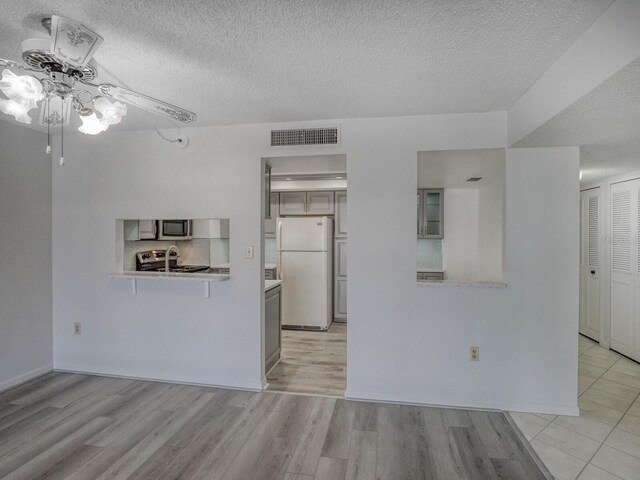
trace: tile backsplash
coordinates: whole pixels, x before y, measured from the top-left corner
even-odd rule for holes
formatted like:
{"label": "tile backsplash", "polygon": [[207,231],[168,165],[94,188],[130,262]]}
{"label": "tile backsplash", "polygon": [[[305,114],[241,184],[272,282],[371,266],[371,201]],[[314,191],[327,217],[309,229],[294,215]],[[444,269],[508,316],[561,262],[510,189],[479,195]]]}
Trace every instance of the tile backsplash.
{"label": "tile backsplash", "polygon": [[265,248],[265,264],[277,264],[276,240],[275,238],[265,238],[264,246]]}
{"label": "tile backsplash", "polygon": [[[195,265],[209,265],[213,263],[224,263],[228,262],[228,239],[225,239],[227,244],[226,249],[214,249],[210,242],[219,241],[221,239],[192,239],[194,240],[171,241],[124,241],[124,260],[123,271],[134,271],[136,268],[136,262],[135,255],[137,252],[156,249],[165,249],[174,244],[179,248],[181,256],[181,263]],[[214,253],[225,261],[211,261],[212,253]],[[226,257],[224,253],[226,250]]]}
{"label": "tile backsplash", "polygon": [[417,244],[417,269],[443,269],[442,250],[442,239],[418,239]]}

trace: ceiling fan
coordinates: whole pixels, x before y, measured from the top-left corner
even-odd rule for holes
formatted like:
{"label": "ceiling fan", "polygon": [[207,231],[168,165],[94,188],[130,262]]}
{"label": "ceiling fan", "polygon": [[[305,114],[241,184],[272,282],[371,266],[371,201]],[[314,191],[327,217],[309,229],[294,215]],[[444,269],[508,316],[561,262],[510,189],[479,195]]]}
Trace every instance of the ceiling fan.
{"label": "ceiling fan", "polygon": [[[42,20],[42,24],[50,33],[51,39],[27,39],[22,44],[22,63],[0,58],[0,67],[5,67],[0,82],[0,90],[8,99],[0,98],[0,111],[13,116],[20,123],[31,124],[29,111],[40,106],[40,124],[48,127],[68,125],[71,107],[77,112],[83,123],[78,130],[83,133],[94,135],[104,131],[111,125],[119,123],[127,111],[126,103],[184,123],[194,122],[197,114],[117,85],[93,83],[98,75],[97,65],[93,56],[103,41],[100,35],[74,20],[53,15]],[[9,69],[19,69],[31,74],[17,75]],[[51,153],[49,145],[46,152]]]}

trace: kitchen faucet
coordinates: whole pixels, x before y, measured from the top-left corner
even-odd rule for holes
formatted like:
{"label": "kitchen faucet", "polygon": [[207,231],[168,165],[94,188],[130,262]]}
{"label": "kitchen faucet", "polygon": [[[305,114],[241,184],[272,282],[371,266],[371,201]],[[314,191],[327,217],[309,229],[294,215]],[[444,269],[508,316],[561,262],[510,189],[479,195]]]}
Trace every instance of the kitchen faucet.
{"label": "kitchen faucet", "polygon": [[178,263],[178,261],[180,257],[180,252],[177,246],[175,245],[171,245],[166,249],[165,256],[165,273],[169,273],[169,265],[170,253],[173,248],[176,252],[176,266]]}

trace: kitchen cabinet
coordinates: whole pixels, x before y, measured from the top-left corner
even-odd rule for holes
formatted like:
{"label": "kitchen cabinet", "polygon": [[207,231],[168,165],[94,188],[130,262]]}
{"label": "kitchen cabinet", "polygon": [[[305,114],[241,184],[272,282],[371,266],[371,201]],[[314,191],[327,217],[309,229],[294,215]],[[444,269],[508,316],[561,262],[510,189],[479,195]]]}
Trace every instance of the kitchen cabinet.
{"label": "kitchen cabinet", "polygon": [[347,237],[347,191],[335,191],[335,218],[334,231],[335,237]]}
{"label": "kitchen cabinet", "polygon": [[270,193],[270,218],[265,218],[264,223],[264,229],[265,237],[271,238],[275,238],[276,232],[276,220],[279,215],[279,206],[280,198],[279,193]]}
{"label": "kitchen cabinet", "polygon": [[157,220],[124,220],[124,237],[125,241],[154,240],[157,238]]}
{"label": "kitchen cabinet", "polygon": [[419,189],[417,195],[418,208],[417,229],[417,236],[421,239],[440,239],[444,238],[444,189]]}
{"label": "kitchen cabinet", "polygon": [[271,184],[271,172],[272,166],[265,162],[264,181],[264,189],[265,211],[265,219],[270,219],[272,215],[270,210]]}
{"label": "kitchen cabinet", "polygon": [[312,191],[308,192],[300,191],[295,192],[280,192],[279,203],[279,213],[281,216],[288,215],[334,215],[334,191]]}
{"label": "kitchen cabinet", "polygon": [[334,320],[338,322],[346,322],[347,318],[347,239],[336,239],[334,245]]}
{"label": "kitchen cabinet", "polygon": [[229,229],[230,224],[229,219],[193,219],[193,239],[220,239],[224,238],[227,239],[230,237],[229,233],[230,227]]}
{"label": "kitchen cabinet", "polygon": [[265,292],[265,375],[277,364],[280,359],[281,345],[281,286],[279,285],[270,289]]}

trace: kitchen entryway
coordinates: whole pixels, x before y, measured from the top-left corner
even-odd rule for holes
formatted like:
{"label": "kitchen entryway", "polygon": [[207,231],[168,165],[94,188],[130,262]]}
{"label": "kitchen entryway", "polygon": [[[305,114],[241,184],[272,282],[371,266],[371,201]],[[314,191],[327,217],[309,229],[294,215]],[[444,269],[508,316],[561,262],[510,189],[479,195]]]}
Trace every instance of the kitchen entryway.
{"label": "kitchen entryway", "polygon": [[263,250],[266,275],[268,266],[275,267],[275,278],[265,276],[264,350],[265,354],[264,382],[268,390],[343,397],[346,389],[347,307],[347,176],[345,155],[314,155],[264,158],[264,225]]}
{"label": "kitchen entryway", "polygon": [[347,324],[333,322],[327,332],[319,332],[296,330],[283,330],[281,360],[267,376],[269,390],[310,394],[318,394],[343,397],[346,387],[346,346]]}

